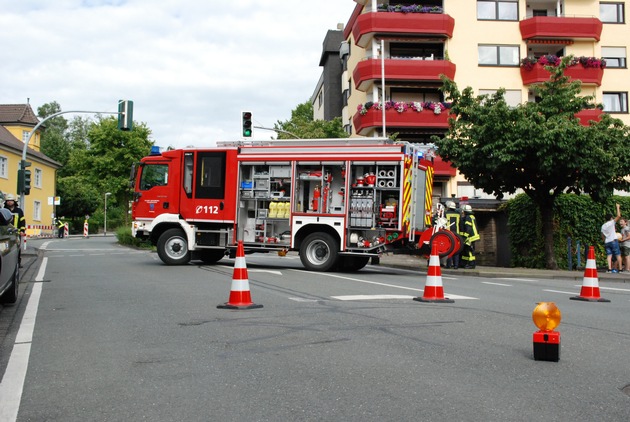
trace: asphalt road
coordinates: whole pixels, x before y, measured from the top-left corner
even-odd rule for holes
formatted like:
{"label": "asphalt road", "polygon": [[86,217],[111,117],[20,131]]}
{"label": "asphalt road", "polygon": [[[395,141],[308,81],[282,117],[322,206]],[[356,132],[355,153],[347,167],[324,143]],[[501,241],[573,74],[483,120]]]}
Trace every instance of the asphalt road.
{"label": "asphalt road", "polygon": [[[296,256],[250,255],[246,257],[252,301],[264,307],[253,310],[224,310],[216,307],[229,299],[234,260],[226,259],[214,266],[165,267],[154,253],[117,246],[113,237],[35,241],[42,250],[23,280],[22,302],[0,311],[0,327],[5,327],[2,342],[0,412],[6,412],[6,394],[17,394],[19,403],[18,421],[217,421],[366,421],[399,420],[454,421],[528,421],[533,420],[630,421],[630,398],[624,391],[630,383],[630,290],[625,284],[601,283],[602,293],[611,303],[591,303],[568,300],[581,290],[575,280],[524,278],[487,278],[448,274],[442,277],[446,295],[456,300],[454,304],[427,304],[411,300],[422,295],[426,272],[370,265],[356,274],[304,272]],[[541,301],[554,301],[562,312],[560,362],[541,362],[532,359],[533,309]],[[28,368],[18,395],[5,369],[23,358],[28,347]],[[32,337],[24,339],[18,331],[27,307],[39,295],[35,321],[31,320]]]}

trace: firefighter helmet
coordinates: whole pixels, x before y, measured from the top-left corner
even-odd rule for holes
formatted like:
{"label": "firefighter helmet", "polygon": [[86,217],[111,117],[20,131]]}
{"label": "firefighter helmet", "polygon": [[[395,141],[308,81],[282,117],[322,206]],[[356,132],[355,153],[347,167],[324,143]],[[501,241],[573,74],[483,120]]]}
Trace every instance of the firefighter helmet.
{"label": "firefighter helmet", "polygon": [[456,208],[456,204],[452,201],[447,201],[446,204],[446,208],[449,209],[454,209]]}
{"label": "firefighter helmet", "polygon": [[472,207],[468,204],[464,204],[466,205],[463,205],[462,209],[463,211],[468,213],[472,212]]}

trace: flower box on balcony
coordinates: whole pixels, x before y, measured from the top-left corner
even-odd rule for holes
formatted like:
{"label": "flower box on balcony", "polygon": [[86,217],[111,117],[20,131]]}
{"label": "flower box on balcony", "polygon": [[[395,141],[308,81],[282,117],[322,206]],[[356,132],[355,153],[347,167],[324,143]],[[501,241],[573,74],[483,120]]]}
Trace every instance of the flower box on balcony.
{"label": "flower box on balcony", "polygon": [[[578,64],[574,66],[570,66],[566,68],[564,74],[574,80],[580,80],[583,84],[601,86],[604,69],[600,67],[584,67]],[[544,65],[540,63],[535,63],[529,66],[521,66],[520,70],[522,79],[524,85],[539,83],[549,80],[550,76],[550,72],[544,68]]]}
{"label": "flower box on balcony", "polygon": [[[441,103],[421,103],[387,102],[391,106],[386,108],[385,113],[386,125],[388,128],[411,129],[448,129],[448,120],[449,114],[447,110],[449,104]],[[366,135],[373,129],[382,127],[382,107],[378,104],[367,108],[362,105],[353,118],[353,123],[357,134]],[[422,111],[416,111],[421,108],[413,105],[422,104],[430,108],[432,104],[434,109],[422,107]],[[437,111],[435,105],[439,105]]]}

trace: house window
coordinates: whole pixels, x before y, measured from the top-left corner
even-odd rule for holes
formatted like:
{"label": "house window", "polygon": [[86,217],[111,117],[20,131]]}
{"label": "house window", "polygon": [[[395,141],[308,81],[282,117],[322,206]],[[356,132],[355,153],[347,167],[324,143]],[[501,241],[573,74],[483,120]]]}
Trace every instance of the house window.
{"label": "house window", "polygon": [[619,2],[614,3],[612,2],[608,3],[600,2],[600,20],[604,23],[625,23],[624,2]]}
{"label": "house window", "polygon": [[38,168],[35,169],[34,180],[34,187],[41,188],[42,186],[42,169]]}
{"label": "house window", "polygon": [[33,204],[33,221],[41,221],[42,206],[40,201],[34,201]]}
{"label": "house window", "polygon": [[601,56],[605,59],[607,68],[626,68],[626,47],[602,47],[601,52]]}
{"label": "house window", "polygon": [[603,92],[603,99],[604,111],[610,113],[628,113],[628,92]]}
{"label": "house window", "polygon": [[477,16],[478,20],[495,20],[518,21],[518,0],[479,0],[477,3]]}
{"label": "house window", "polygon": [[478,45],[478,64],[484,66],[519,66],[519,46],[501,45]]}
{"label": "house window", "polygon": [[[511,107],[515,107],[522,103],[522,90],[506,90],[504,96],[505,101],[507,105]],[[479,89],[479,95],[490,95],[488,96],[494,95],[497,91],[496,89],[492,90],[488,89]]]}
{"label": "house window", "polygon": [[3,156],[0,156],[0,177],[4,178],[8,178],[8,161],[7,157]]}
{"label": "house window", "polygon": [[22,142],[25,143],[27,142],[29,137],[30,131],[24,131],[23,129],[22,134]]}

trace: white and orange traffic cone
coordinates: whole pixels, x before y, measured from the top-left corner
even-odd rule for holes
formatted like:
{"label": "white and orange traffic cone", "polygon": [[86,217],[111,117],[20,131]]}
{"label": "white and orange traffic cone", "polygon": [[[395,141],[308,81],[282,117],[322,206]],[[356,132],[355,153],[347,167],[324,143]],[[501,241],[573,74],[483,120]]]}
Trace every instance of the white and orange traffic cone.
{"label": "white and orange traffic cone", "polygon": [[595,247],[591,246],[589,248],[581,291],[579,296],[570,297],[571,300],[575,300],[595,302],[609,302],[611,301],[600,297],[600,291],[599,287],[594,248]]}
{"label": "white and orange traffic cone", "polygon": [[248,275],[244,252],[243,242],[239,240],[236,255],[230,294],[229,301],[222,305],[218,305],[217,308],[224,309],[251,309],[262,308],[264,305],[257,305],[252,302],[249,286]]}
{"label": "white and orange traffic cone", "polygon": [[423,296],[414,298],[412,300],[423,302],[454,303],[454,300],[444,297],[442,278],[440,266],[440,259],[437,250],[437,242],[433,242],[431,255],[430,255],[428,271]]}

